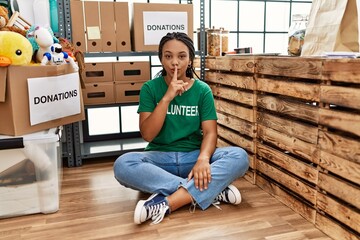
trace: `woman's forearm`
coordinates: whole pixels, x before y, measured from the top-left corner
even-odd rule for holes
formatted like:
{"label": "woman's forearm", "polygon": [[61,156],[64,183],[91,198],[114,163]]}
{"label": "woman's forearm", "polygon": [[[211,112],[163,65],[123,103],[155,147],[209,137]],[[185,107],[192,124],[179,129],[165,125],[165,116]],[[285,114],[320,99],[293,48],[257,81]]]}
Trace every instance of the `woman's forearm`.
{"label": "woman's forearm", "polygon": [[162,99],[157,105],[152,113],[145,119],[141,121],[140,126],[140,131],[142,136],[145,141],[151,142],[159,133],[164,123],[166,116],[168,107],[170,102],[166,100]]}

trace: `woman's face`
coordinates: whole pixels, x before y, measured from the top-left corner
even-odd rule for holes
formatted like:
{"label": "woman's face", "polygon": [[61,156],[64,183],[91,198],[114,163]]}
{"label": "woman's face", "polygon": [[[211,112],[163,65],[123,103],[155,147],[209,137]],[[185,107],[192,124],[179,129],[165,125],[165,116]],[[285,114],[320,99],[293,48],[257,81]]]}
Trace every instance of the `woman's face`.
{"label": "woman's face", "polygon": [[185,80],[187,79],[185,73],[187,68],[191,62],[190,60],[188,47],[182,42],[178,40],[174,39],[168,41],[164,44],[162,54],[162,58],[161,62],[164,68],[167,73],[166,78],[168,79],[172,79],[174,72],[176,66],[177,68],[177,75],[178,75],[177,79]]}

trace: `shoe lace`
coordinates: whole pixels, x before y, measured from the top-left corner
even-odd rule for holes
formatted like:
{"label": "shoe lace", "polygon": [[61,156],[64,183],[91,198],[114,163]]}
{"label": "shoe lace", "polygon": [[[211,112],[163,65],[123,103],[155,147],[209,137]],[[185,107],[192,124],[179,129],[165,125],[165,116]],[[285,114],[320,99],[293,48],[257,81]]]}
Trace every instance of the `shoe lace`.
{"label": "shoe lace", "polygon": [[220,206],[219,205],[221,204],[220,201],[215,200],[212,204],[213,206],[220,210],[222,210]]}
{"label": "shoe lace", "polygon": [[163,203],[154,205],[149,207],[148,212],[149,210],[149,216],[151,216],[152,221],[151,225],[157,224],[161,222],[163,219],[165,215],[169,208],[169,206],[165,204],[165,202],[163,202]]}
{"label": "shoe lace", "polygon": [[223,191],[216,197],[215,201],[221,202],[222,201],[226,201],[226,191],[225,190]]}
{"label": "shoe lace", "polygon": [[221,201],[226,201],[226,192],[225,190],[221,192],[215,199],[212,204],[215,207],[220,210],[222,210],[220,206],[219,206],[221,203]]}
{"label": "shoe lace", "polygon": [[189,208],[189,212],[191,213],[195,213],[196,207],[196,203],[194,202],[192,202]]}

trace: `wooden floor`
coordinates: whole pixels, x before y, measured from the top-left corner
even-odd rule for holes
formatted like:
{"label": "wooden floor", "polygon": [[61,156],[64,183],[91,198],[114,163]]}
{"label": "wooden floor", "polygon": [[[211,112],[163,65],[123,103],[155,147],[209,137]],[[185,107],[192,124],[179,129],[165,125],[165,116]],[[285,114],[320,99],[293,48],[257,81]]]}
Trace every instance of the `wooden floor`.
{"label": "wooden floor", "polygon": [[241,204],[237,206],[221,204],[222,211],[212,206],[204,212],[198,209],[193,213],[189,213],[187,206],[167,216],[159,225],[150,225],[150,221],[140,225],[133,224],[133,211],[137,201],[148,196],[132,189],[127,189],[117,183],[113,176],[112,167],[113,159],[108,159],[85,160],[82,167],[72,168],[64,167],[60,201],[60,208],[58,212],[51,214],[38,214],[4,219],[0,219],[0,239],[24,239],[29,240],[38,239],[71,239],[75,240],[90,239],[142,239],[146,240],[157,239],[167,239],[178,240],[189,239],[193,240],[202,239],[215,239],[224,240],[228,239],[245,240],[259,239],[276,240],[298,240],[315,239],[320,240],[330,239],[310,223],[262,190],[243,179],[237,180],[234,184],[241,189],[243,200]]}

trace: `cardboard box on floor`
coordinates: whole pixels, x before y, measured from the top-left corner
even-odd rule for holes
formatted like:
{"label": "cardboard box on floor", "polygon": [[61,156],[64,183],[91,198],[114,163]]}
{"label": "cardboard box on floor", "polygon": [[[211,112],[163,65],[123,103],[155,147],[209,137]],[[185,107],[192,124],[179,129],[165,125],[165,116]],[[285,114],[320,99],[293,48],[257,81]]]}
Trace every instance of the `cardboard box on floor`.
{"label": "cardboard box on floor", "polygon": [[131,26],[132,38],[132,46],[134,51],[158,51],[158,46],[161,38],[169,32],[184,32],[188,34],[191,39],[193,39],[193,4],[171,4],[149,3],[133,3],[132,28]]}
{"label": "cardboard box on floor", "polygon": [[[63,64],[65,65],[49,66],[36,66],[32,65],[26,66],[18,66],[0,67],[0,134],[12,136],[17,136],[52,128],[84,120],[85,118],[83,101],[81,91],[79,76],[75,74],[70,64]],[[28,84],[28,79],[39,78],[44,81],[46,78],[50,78],[47,84],[55,84],[55,82],[50,81],[54,77],[59,76],[56,82],[60,82],[60,87],[61,85],[62,75],[64,79],[67,75],[71,75],[78,81],[74,84],[78,89],[73,90],[79,93],[70,100],[76,99],[75,100],[80,103],[80,106],[70,106],[74,109],[66,109],[65,112],[78,112],[78,113],[47,121],[42,122],[35,124],[31,124],[30,113],[30,106]],[[50,108],[49,112],[54,112],[55,117],[59,109]],[[43,87],[42,91],[47,91],[48,87]]]}

